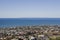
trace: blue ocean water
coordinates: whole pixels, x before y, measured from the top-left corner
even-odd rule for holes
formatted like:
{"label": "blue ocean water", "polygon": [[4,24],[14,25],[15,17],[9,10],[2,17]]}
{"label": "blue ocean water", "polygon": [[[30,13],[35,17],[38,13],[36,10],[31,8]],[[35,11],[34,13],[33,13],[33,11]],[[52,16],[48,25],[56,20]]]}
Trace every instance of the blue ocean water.
{"label": "blue ocean water", "polygon": [[9,26],[7,27],[12,26],[18,26],[31,25],[39,25],[46,24],[44,25],[51,24],[59,24],[60,26],[60,18],[0,18],[0,27],[4,27],[5,25],[5,27]]}

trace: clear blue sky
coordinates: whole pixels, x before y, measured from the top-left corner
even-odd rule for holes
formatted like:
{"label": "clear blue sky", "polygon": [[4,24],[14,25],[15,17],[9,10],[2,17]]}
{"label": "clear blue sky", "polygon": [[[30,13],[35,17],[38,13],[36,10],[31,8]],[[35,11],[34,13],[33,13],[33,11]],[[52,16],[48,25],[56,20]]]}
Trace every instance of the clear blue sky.
{"label": "clear blue sky", "polygon": [[0,0],[0,18],[60,18],[60,0]]}

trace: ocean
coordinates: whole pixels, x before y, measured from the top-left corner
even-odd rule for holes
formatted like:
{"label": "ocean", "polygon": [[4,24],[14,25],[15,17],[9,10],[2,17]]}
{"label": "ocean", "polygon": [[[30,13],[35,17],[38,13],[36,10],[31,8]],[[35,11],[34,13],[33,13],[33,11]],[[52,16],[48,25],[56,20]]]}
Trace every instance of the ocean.
{"label": "ocean", "polygon": [[33,25],[40,25],[44,24],[45,25],[53,25],[57,24],[60,25],[60,18],[0,18],[0,27],[9,27],[16,26],[20,26]]}

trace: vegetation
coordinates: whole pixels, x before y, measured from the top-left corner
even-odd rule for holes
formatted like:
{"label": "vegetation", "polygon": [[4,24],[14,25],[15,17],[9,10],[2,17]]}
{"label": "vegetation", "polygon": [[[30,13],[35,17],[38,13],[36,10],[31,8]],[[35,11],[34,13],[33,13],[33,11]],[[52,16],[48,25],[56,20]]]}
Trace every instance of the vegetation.
{"label": "vegetation", "polygon": [[57,38],[49,38],[49,40],[60,40],[60,37],[55,37]]}

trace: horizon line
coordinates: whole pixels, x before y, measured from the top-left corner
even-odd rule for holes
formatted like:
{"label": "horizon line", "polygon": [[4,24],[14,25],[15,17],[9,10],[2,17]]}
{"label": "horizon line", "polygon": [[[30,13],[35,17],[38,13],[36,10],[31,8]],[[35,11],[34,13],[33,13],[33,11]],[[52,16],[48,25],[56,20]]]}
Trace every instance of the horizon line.
{"label": "horizon line", "polygon": [[[47,18],[56,18],[54,17],[44,17]],[[29,18],[36,18],[34,17],[27,17]],[[24,17],[20,17],[23,18],[24,18]],[[40,17],[35,17],[38,18]],[[43,18],[42,16],[41,18]],[[25,17],[25,18],[26,18],[26,17]]]}

